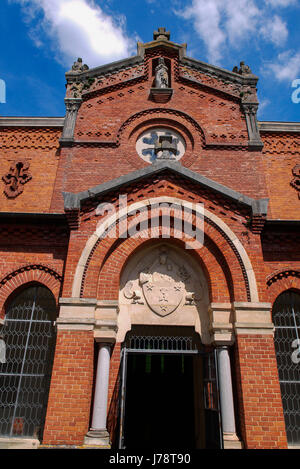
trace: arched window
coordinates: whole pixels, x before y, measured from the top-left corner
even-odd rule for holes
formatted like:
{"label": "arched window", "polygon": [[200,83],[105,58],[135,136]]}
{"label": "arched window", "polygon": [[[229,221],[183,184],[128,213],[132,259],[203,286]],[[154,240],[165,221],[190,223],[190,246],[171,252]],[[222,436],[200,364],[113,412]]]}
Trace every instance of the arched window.
{"label": "arched window", "polygon": [[56,318],[56,304],[53,295],[46,287],[34,285],[21,291],[8,305],[2,334],[6,349],[5,363],[0,363],[0,436],[11,437],[28,437],[42,439],[50,382],[55,343],[55,331],[54,322]]}
{"label": "arched window", "polygon": [[300,294],[292,291],[288,291],[281,294],[274,303],[273,310],[273,320],[275,328],[275,346],[279,377],[285,422],[286,426],[287,438],[289,445],[300,445]]}

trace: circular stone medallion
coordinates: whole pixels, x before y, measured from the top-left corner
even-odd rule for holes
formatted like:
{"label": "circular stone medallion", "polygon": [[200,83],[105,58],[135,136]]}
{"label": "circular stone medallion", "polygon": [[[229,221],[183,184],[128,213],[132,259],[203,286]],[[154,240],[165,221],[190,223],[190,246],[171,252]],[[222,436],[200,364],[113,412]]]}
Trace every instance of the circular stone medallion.
{"label": "circular stone medallion", "polygon": [[158,159],[167,160],[180,160],[184,154],[186,149],[186,145],[182,136],[177,132],[172,129],[164,127],[156,127],[144,131],[138,138],[136,144],[136,149],[139,156],[148,163],[152,163]]}

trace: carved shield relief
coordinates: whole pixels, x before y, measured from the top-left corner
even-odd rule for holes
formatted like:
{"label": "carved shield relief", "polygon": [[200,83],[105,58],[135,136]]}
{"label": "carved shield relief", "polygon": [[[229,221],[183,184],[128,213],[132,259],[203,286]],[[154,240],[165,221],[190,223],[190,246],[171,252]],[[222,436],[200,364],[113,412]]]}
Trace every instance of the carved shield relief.
{"label": "carved shield relief", "polygon": [[177,256],[165,246],[157,251],[155,256],[151,255],[150,259],[146,257],[135,269],[135,274],[126,283],[123,290],[123,295],[131,304],[140,305],[147,305],[154,313],[162,317],[166,316],[185,306],[197,306],[198,302],[202,300],[203,296],[203,286],[201,280],[187,262]]}
{"label": "carved shield relief", "polygon": [[150,308],[157,314],[161,316],[165,316],[170,314],[176,310],[183,301],[185,292],[186,291],[184,281],[180,267],[169,257],[167,251],[162,251],[158,258],[145,272],[141,272],[139,278],[139,282],[142,288],[145,300]]}

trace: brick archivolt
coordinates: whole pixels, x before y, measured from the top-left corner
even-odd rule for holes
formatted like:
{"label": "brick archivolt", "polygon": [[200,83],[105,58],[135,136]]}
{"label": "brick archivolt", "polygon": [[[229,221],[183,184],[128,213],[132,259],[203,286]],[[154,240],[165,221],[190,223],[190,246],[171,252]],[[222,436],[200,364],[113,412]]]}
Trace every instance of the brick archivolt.
{"label": "brick archivolt", "polygon": [[136,167],[141,167],[144,165],[136,158],[135,143],[137,138],[142,132],[148,128],[156,126],[164,126],[173,128],[183,135],[187,145],[185,154],[182,160],[187,167],[191,165],[196,157],[197,153],[205,146],[205,135],[203,130],[195,120],[187,114],[179,110],[167,108],[151,108],[139,112],[131,116],[123,123],[118,132],[117,137],[117,144],[121,146],[126,144],[128,159]]}
{"label": "brick archivolt", "polygon": [[300,269],[283,269],[275,272],[269,275],[266,280],[267,286],[267,290],[269,301],[273,304],[279,295],[285,291],[290,290],[297,290],[300,292]]}
{"label": "brick archivolt", "polygon": [[[232,275],[236,298],[242,301],[248,301],[257,302],[259,301],[255,274],[249,257],[242,244],[232,230],[218,217],[204,208],[204,214],[206,226],[205,235],[213,239],[214,243],[219,247],[222,253]],[[108,228],[114,226],[123,217],[128,217],[146,206],[144,201],[129,205],[107,219],[97,229],[87,242],[77,265],[73,282],[72,293],[72,298],[88,297],[92,297],[85,289],[85,285],[91,284],[93,276],[95,285],[95,270],[97,266],[92,264],[92,259],[101,241],[101,251],[106,253],[107,259],[107,248],[111,247],[113,243],[112,239],[106,238],[102,240],[100,239]],[[203,213],[197,213],[197,204],[192,204],[178,198],[168,197],[160,197],[147,200],[146,205],[151,206],[156,204],[165,203],[174,204],[180,207],[185,207],[189,208],[193,205],[193,213],[203,217]],[[101,263],[98,258],[98,274]],[[92,277],[89,277],[89,268],[91,271]],[[129,245],[127,249],[128,255],[130,251]],[[120,242],[115,239],[114,243]],[[201,252],[199,256],[201,259]]]}
{"label": "brick archivolt", "polygon": [[5,305],[11,294],[21,287],[31,283],[36,282],[48,288],[53,294],[56,300],[58,300],[62,282],[62,276],[50,267],[45,265],[38,264],[22,265],[15,270],[5,275],[0,281],[0,316],[4,318],[5,310]]}

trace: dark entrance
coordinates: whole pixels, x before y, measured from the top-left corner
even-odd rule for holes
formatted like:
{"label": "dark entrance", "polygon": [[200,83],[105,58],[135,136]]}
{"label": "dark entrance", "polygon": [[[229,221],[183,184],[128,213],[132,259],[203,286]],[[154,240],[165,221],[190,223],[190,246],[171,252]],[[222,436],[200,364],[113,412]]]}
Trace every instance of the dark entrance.
{"label": "dark entrance", "polygon": [[[127,337],[122,354],[120,405],[120,424],[119,449],[157,449],[188,450],[204,448],[221,448],[222,444],[217,374],[215,354],[213,350],[204,349],[192,328],[153,328],[144,326],[141,330],[137,326]],[[153,331],[158,335],[150,335]]]}
{"label": "dark entrance", "polygon": [[130,354],[128,358],[126,388],[125,444],[125,448],[157,448],[190,449],[195,448],[195,430],[193,397],[194,393],[193,372],[193,357],[182,355],[152,354]]}

